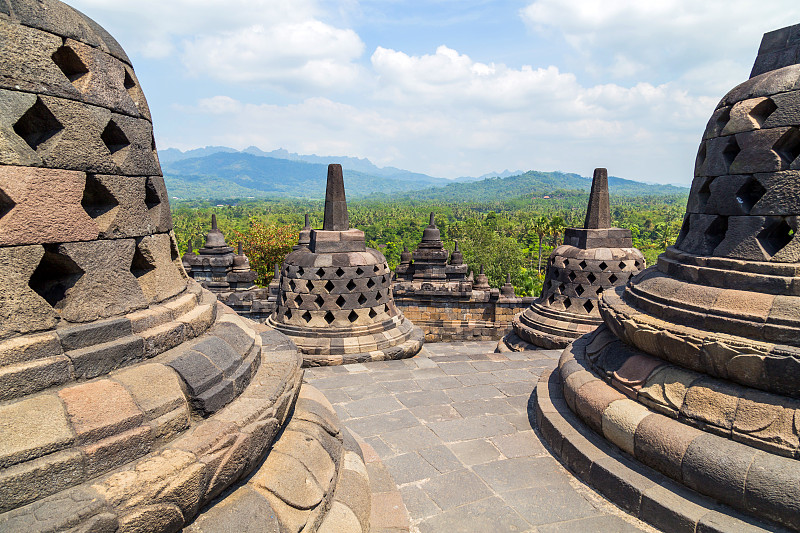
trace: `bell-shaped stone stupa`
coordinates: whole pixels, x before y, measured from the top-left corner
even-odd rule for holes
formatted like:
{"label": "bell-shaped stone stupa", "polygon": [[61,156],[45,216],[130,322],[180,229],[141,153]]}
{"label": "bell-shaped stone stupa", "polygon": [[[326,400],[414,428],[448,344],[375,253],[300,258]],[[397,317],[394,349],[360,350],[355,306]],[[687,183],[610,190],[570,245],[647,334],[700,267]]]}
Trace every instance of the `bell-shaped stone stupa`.
{"label": "bell-shaped stone stupa", "polygon": [[633,247],[630,229],[611,228],[607,171],[599,167],[594,173],[584,228],[568,228],[565,232],[564,244],[556,248],[550,255],[541,297],[532,303],[530,307],[513,318],[513,329],[498,345],[498,350],[519,350],[542,348],[552,349],[565,347],[576,338],[595,329],[602,322],[598,306],[599,297],[607,290],[623,284],[645,267],[645,260],[640,251]]}
{"label": "bell-shaped stone stupa", "polygon": [[[730,509],[718,509],[719,502],[756,517],[800,531],[800,285],[800,88],[800,29],[799,25],[765,34],[751,78],[730,91],[718,104],[702,137],[683,228],[675,244],[659,257],[657,265],[644,271],[624,287],[605,292],[600,304],[604,325],[573,343],[564,353],[552,380],[540,383],[538,395],[543,425],[559,424],[559,410],[550,409],[562,391],[567,404],[590,428],[640,462],[655,470],[627,466],[631,458],[603,459],[604,487],[616,487],[616,480],[638,475],[660,477],[661,493],[651,493],[652,510],[664,506],[677,511],[686,527],[700,531],[702,524],[729,524],[724,530],[743,530]],[[583,437],[577,432],[558,437],[572,442],[570,455],[579,460]],[[603,441],[585,452],[597,460]],[[687,497],[684,486],[704,495]],[[639,481],[630,494],[646,490]],[[649,521],[664,515],[649,512]]]}
{"label": "bell-shaped stone stupa", "polygon": [[341,165],[330,164],[328,171],[323,230],[310,229],[308,248],[304,246],[287,255],[282,268],[278,306],[267,322],[291,338],[302,352],[307,366],[315,366],[411,357],[422,348],[423,333],[402,315],[394,303],[391,290],[391,272],[384,256],[377,250],[366,248],[363,231],[350,228]]}
{"label": "bell-shaped stone stupa", "polygon": [[[361,494],[354,510],[359,532],[368,530],[369,495],[368,480],[329,403],[315,390],[302,386],[301,358],[288,338],[272,329],[241,318],[186,275],[178,255],[166,191],[155,149],[150,113],[130,61],[118,43],[91,19],[56,0],[16,0],[0,3],[0,531],[125,531],[130,532],[256,530],[263,531],[312,530],[323,524],[345,494]],[[303,482],[286,484],[285,479],[315,479],[313,492]],[[212,234],[207,245],[224,247],[224,239]],[[347,490],[339,490],[339,479],[347,479]]]}

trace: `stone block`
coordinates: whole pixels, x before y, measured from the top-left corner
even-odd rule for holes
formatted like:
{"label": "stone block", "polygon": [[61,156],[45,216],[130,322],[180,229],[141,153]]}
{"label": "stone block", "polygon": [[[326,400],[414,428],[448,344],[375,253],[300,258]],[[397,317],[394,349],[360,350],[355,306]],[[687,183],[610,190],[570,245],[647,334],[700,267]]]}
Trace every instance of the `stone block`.
{"label": "stone block", "polygon": [[800,485],[797,481],[800,477],[800,461],[759,451],[755,456],[747,474],[745,496],[745,505],[748,510],[788,526],[793,529],[800,529]]}
{"label": "stone block", "polygon": [[657,414],[652,414],[642,419],[636,428],[634,446],[634,454],[637,459],[646,465],[679,481],[683,478],[681,467],[683,458],[691,442],[703,432],[687,425]]}
{"label": "stone block", "polygon": [[177,320],[186,325],[186,338],[194,338],[204,333],[211,325],[214,321],[216,314],[216,303],[199,305],[187,313],[179,317]]}
{"label": "stone block", "polygon": [[153,419],[164,415],[173,410],[186,405],[186,400],[182,391],[180,378],[173,369],[164,365],[152,363],[140,365],[114,373],[109,377],[122,384],[127,390],[148,419]]}
{"label": "stone block", "polygon": [[603,412],[602,431],[605,438],[615,444],[621,449],[631,455],[635,453],[634,447],[635,435],[639,423],[652,413],[645,407],[631,399],[623,399],[612,402]]}
{"label": "stone block", "polygon": [[159,504],[139,506],[119,517],[119,533],[142,533],[146,531],[178,531],[184,523],[184,517],[179,507],[172,503],[159,503]]}
{"label": "stone block", "polygon": [[84,457],[78,450],[67,450],[52,454],[21,464],[13,466],[0,472],[0,512],[4,512],[42,498],[78,483],[84,479]]}
{"label": "stone block", "polygon": [[760,174],[755,174],[754,178],[761,184],[765,191],[759,202],[754,205],[750,213],[754,215],[788,215],[800,212],[800,171],[792,170]]}
{"label": "stone block", "polygon": [[740,396],[742,392],[741,388],[718,380],[706,378],[695,382],[688,389],[684,398],[684,403],[680,410],[680,414],[696,423],[711,426],[709,429],[728,434],[732,428]]}
{"label": "stone block", "polygon": [[12,204],[10,211],[0,218],[0,245],[13,245],[92,240],[98,236],[98,227],[81,204],[86,183],[86,174],[82,172],[14,166],[0,166],[0,190]]}
{"label": "stone block", "polygon": [[52,56],[62,44],[63,38],[18,24],[5,23],[0,30],[0,71],[4,74],[0,86],[12,90],[24,90],[31,93],[41,92],[79,99],[80,94],[78,89],[74,87],[53,60]]}
{"label": "stone block", "polygon": [[213,386],[221,381],[223,376],[222,370],[217,367],[203,354],[192,350],[187,350],[165,364],[175,369],[186,384],[190,393],[194,397],[209,389]]}
{"label": "stone block", "polygon": [[11,465],[60,450],[72,444],[74,436],[60,400],[54,395],[42,395],[0,407],[0,426],[3,430],[0,434],[0,467],[5,468]]}
{"label": "stone block", "polygon": [[163,177],[159,176],[151,176],[147,178],[146,184],[147,198],[148,198],[147,205],[150,221],[156,232],[168,232],[172,231],[173,227],[168,198],[168,194]]}
{"label": "stone block", "polygon": [[177,295],[184,291],[186,287],[186,276],[179,262],[177,250],[173,249],[173,244],[169,234],[164,233],[144,236],[137,240],[133,266],[131,268],[145,296],[152,302],[159,302]]}
{"label": "stone block", "polygon": [[171,310],[163,306],[152,306],[148,308],[128,314],[126,317],[130,322],[131,332],[139,334],[147,330],[161,326],[168,322],[173,318]]}
{"label": "stone block", "polygon": [[800,401],[758,391],[748,388],[739,402],[733,425],[734,439],[752,443],[756,441],[755,445],[763,448],[764,444],[782,451],[784,455],[794,456],[800,447],[800,443],[795,422],[796,413],[800,412]]}
{"label": "stone block", "polygon": [[[41,158],[31,146],[14,130],[14,126],[27,111],[37,103],[37,98],[36,94],[0,89],[0,164],[6,165],[41,166],[42,162]],[[53,142],[52,138],[40,143],[44,149]]]}
{"label": "stone block", "polygon": [[91,323],[59,328],[56,332],[64,350],[72,350],[90,347],[94,345],[110,342],[123,337],[131,335],[132,331],[131,324],[127,317],[95,321]]}
{"label": "stone block", "polygon": [[781,158],[773,149],[777,142],[789,129],[784,127],[757,130],[736,135],[736,141],[742,149],[731,164],[729,172],[733,174],[748,174],[788,170],[788,165],[783,162]]}
{"label": "stone block", "polygon": [[239,488],[201,513],[184,531],[188,533],[213,533],[226,530],[243,532],[252,531],[261,531],[265,533],[280,533],[280,527],[274,510],[266,499],[251,487],[245,485]]}
{"label": "stone block", "polygon": [[129,336],[109,342],[67,352],[66,354],[72,362],[75,376],[90,379],[107,373],[141,359],[145,358],[144,341],[140,336]]}
{"label": "stone block", "polygon": [[113,112],[110,119],[124,136],[128,143],[124,148],[112,152],[111,157],[119,165],[119,173],[129,176],[161,176],[161,170],[153,149],[154,142],[152,124],[147,120],[135,118]]}
{"label": "stone block", "polygon": [[0,366],[20,363],[62,354],[63,352],[58,336],[52,332],[47,333],[28,335],[12,338],[6,341],[0,342]]}
{"label": "stone block", "polygon": [[703,433],[692,440],[684,456],[681,468],[682,474],[682,483],[701,493],[738,508],[745,506],[745,489],[747,472],[753,460],[756,450],[725,438]]}
{"label": "stone block", "polygon": [[330,491],[336,478],[337,468],[334,461],[320,443],[308,434],[288,430],[283,432],[279,440],[275,443],[273,450],[296,458],[302,462],[314,478],[322,490],[326,493]]}
{"label": "stone block", "polygon": [[147,330],[141,334],[144,340],[145,357],[150,358],[175,347],[182,343],[186,335],[186,324],[179,322],[168,322],[166,324]]}
{"label": "stone block", "polygon": [[193,294],[188,294],[175,298],[174,300],[163,303],[163,307],[171,311],[173,319],[177,319],[185,314],[189,312],[197,306],[197,297]]}
{"label": "stone block", "polygon": [[251,481],[256,487],[265,489],[274,494],[294,508],[304,510],[310,509],[318,505],[325,495],[314,477],[303,464],[295,457],[276,452],[271,452],[265,461],[263,466],[254,476]]}
{"label": "stone block", "polygon": [[613,402],[624,399],[624,395],[614,389],[601,380],[597,379],[586,383],[580,389],[576,395],[575,400],[575,410],[588,425],[597,433],[602,434],[602,428],[603,414],[607,407]]}
{"label": "stone block", "polygon": [[132,428],[141,424],[144,418],[143,414],[129,393],[118,383],[109,380],[103,379],[63,389],[58,393],[64,404],[71,424],[79,442],[89,442],[101,439]]}
{"label": "stone block", "polygon": [[81,449],[85,455],[86,476],[90,478],[116,467],[129,462],[150,452],[153,438],[150,426],[141,426],[136,428],[113,435],[85,446]]}
{"label": "stone block", "polygon": [[145,236],[156,230],[150,222],[146,202],[146,178],[95,174],[89,176],[86,185],[87,189],[86,194],[90,196],[96,205],[91,208],[95,221],[100,229],[100,238],[125,238]]}
{"label": "stone block", "polygon": [[56,322],[56,315],[53,309],[47,301],[30,287],[29,282],[44,254],[43,246],[34,245],[30,246],[7,248],[0,248],[0,270],[4,273],[0,278],[0,338],[7,337],[15,333],[26,333],[34,331],[48,329],[54,326]]}
{"label": "stone block", "polygon": [[[55,303],[62,317],[72,322],[85,322],[125,313],[146,306],[147,301],[130,269],[135,251],[135,241],[127,239],[109,241],[98,241],[62,244],[57,249],[52,260],[54,270],[67,260],[71,261],[82,273],[67,290],[62,300]],[[54,271],[54,275],[62,273]]]}
{"label": "stone block", "polygon": [[38,359],[33,361],[0,367],[0,400],[16,398],[68,382],[72,379],[72,367],[70,359],[62,354],[53,357]]}

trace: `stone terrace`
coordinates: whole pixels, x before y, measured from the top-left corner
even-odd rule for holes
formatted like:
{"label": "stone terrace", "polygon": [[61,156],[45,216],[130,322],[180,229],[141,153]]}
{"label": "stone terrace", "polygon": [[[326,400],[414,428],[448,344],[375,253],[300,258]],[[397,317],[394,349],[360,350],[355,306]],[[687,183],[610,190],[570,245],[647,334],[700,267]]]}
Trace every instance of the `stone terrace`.
{"label": "stone terrace", "polygon": [[[571,475],[547,450],[535,427],[531,397],[541,372],[555,367],[561,350],[543,350],[512,353],[492,353],[496,342],[428,343],[416,358],[307,369],[304,379],[322,391],[335,408],[344,425],[374,448],[375,456],[366,458],[373,491],[372,531],[466,532],[535,531],[540,532],[655,531],[649,526],[630,517]],[[406,518],[397,496],[398,486],[408,512]]]}

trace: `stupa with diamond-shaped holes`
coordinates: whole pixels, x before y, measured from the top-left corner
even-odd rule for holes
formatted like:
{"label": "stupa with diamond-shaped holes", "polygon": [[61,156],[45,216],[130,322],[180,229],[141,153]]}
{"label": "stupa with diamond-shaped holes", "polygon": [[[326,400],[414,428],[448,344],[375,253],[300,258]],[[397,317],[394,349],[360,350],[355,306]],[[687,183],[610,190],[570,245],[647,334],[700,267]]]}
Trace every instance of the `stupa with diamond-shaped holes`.
{"label": "stupa with diamond-shaped holes", "polygon": [[541,297],[513,319],[513,329],[498,344],[498,350],[518,351],[540,347],[549,349],[564,348],[576,338],[593,330],[602,323],[597,303],[603,292],[623,284],[645,267],[645,260],[640,251],[633,247],[630,230],[611,227],[607,170],[599,167],[594,172],[593,180],[584,228],[567,228],[564,237],[565,243],[554,250],[549,258]]}
{"label": "stupa with diamond-shaped holes", "polygon": [[305,364],[312,366],[412,357],[421,349],[424,337],[422,331],[405,318],[393,301],[391,287],[391,272],[384,256],[376,250],[366,247],[362,230],[350,229],[341,165],[330,164],[328,171],[323,230],[310,229],[309,243],[290,253],[283,262],[277,308],[267,323],[292,338],[304,355]]}

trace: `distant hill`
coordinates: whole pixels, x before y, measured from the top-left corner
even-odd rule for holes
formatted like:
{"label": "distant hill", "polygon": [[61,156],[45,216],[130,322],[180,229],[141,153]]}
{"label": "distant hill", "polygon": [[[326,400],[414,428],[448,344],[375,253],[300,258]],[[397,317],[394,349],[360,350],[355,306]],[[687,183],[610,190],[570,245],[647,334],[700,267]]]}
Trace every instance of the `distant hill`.
{"label": "distant hill", "polygon": [[[366,159],[343,157],[302,156],[282,150],[264,152],[254,147],[241,151],[225,147],[208,147],[184,152],[174,149],[166,149],[158,152],[170,196],[182,199],[237,198],[254,197],[258,198],[281,197],[320,199],[324,197],[328,163],[339,162],[343,165],[348,197],[355,198],[373,196],[406,199],[464,202],[502,201],[523,196],[544,196],[567,190],[589,191],[592,179],[569,173],[531,171],[514,175],[508,169],[496,176],[477,178],[467,177],[449,180],[389,167],[379,168]],[[609,176],[611,194],[633,196],[687,194],[689,189],[670,185],[652,185]],[[284,157],[274,157],[263,154],[280,155]]]}

